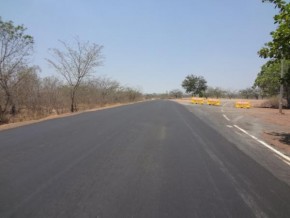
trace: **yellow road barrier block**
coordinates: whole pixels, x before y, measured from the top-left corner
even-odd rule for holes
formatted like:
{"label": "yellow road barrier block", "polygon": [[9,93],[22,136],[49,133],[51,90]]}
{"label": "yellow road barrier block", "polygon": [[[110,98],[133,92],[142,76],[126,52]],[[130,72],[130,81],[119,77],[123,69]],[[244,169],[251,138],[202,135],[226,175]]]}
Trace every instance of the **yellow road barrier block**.
{"label": "yellow road barrier block", "polygon": [[220,100],[218,99],[208,99],[207,101],[208,105],[220,106],[221,104]]}
{"label": "yellow road barrier block", "polygon": [[236,108],[244,108],[248,109],[251,108],[251,104],[249,102],[245,102],[239,101],[241,102],[236,102],[235,105]]}
{"label": "yellow road barrier block", "polygon": [[199,98],[193,97],[191,102],[193,103],[191,104],[204,104],[205,102],[206,101],[202,98]]}

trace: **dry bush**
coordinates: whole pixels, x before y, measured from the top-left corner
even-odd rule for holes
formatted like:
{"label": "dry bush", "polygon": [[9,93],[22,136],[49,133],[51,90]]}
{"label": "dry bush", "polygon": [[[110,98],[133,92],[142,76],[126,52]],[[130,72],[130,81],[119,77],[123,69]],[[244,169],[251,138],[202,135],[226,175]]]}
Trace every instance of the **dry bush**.
{"label": "dry bush", "polygon": [[[63,82],[56,77],[52,77],[40,78],[38,75],[38,71],[32,71],[25,74],[25,75],[18,84],[17,89],[14,90],[13,97],[16,107],[16,111],[13,115],[9,112],[0,114],[0,124],[18,122],[39,119],[49,116],[58,114],[69,113],[70,111],[71,98],[70,93],[70,88],[68,85],[64,85]],[[117,81],[109,79],[105,77],[101,77],[99,78],[91,78],[82,84],[81,84],[77,93],[76,94],[75,109],[81,111],[115,104],[132,102],[142,100],[143,96],[139,90],[134,88],[126,87],[121,86]],[[4,104],[3,91],[4,90],[0,89],[0,109],[2,104]]]}
{"label": "dry bush", "polygon": [[[266,100],[265,99],[263,103],[261,103],[260,107],[263,108],[273,108],[278,109],[279,107],[279,97],[272,97],[270,98]],[[283,107],[286,107],[287,103],[285,99],[283,99]]]}
{"label": "dry bush", "polygon": [[1,124],[5,124],[9,123],[9,119],[8,115],[0,112],[0,126]]}

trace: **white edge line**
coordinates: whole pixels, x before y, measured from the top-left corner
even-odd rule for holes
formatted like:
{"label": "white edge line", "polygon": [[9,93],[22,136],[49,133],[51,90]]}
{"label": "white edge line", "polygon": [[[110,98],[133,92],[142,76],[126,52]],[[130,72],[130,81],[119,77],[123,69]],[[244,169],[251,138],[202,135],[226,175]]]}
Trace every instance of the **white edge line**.
{"label": "white edge line", "polygon": [[[233,126],[235,127],[247,135],[254,139],[258,142],[266,147],[272,151],[277,154],[281,157],[290,162],[290,158],[279,151],[275,149],[271,146],[269,145],[265,142],[259,139],[254,136],[253,136],[250,134],[245,130],[236,125]],[[286,164],[290,165],[289,163]]]}
{"label": "white edge line", "polygon": [[280,158],[284,163],[290,166],[290,163],[285,160],[281,158]]}
{"label": "white edge line", "polygon": [[230,121],[230,120],[224,113],[223,115],[226,120]]}
{"label": "white edge line", "polygon": [[275,154],[275,156],[285,163],[290,166],[290,163],[285,160],[281,157],[279,155]]}

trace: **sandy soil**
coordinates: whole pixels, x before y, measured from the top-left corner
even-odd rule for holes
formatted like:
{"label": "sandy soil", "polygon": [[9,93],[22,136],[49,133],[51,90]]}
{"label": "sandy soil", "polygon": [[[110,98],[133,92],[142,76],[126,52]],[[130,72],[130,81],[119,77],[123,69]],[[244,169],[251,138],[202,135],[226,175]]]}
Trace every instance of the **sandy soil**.
{"label": "sandy soil", "polygon": [[[290,154],[290,110],[283,110],[283,114],[280,114],[278,110],[276,109],[255,108],[251,108],[253,109],[248,110],[248,114],[251,116],[258,118],[260,120],[268,126],[268,130],[263,132],[262,136],[263,140],[275,147],[279,148],[279,149],[284,151],[284,153],[289,154]],[[273,128],[269,130],[269,126]]]}

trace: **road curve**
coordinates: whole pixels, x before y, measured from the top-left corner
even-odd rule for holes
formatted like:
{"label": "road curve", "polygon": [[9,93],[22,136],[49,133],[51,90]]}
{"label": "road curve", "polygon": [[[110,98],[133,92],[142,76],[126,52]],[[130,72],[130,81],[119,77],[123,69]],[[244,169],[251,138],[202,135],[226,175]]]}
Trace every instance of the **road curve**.
{"label": "road curve", "polygon": [[229,141],[222,135],[183,106],[169,101],[150,101],[101,111],[85,113],[75,116],[46,121],[0,132],[0,218],[18,218],[66,217],[70,218],[89,217],[95,218],[118,217],[134,218],[175,217],[248,217],[290,217],[290,186],[273,176],[270,172],[237,148],[235,144]]}

